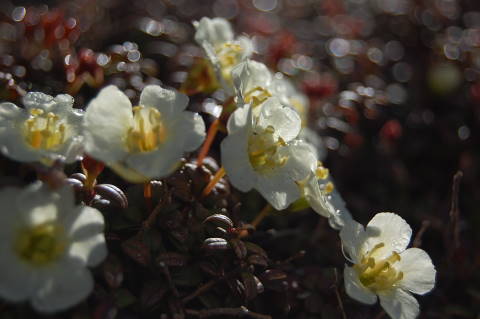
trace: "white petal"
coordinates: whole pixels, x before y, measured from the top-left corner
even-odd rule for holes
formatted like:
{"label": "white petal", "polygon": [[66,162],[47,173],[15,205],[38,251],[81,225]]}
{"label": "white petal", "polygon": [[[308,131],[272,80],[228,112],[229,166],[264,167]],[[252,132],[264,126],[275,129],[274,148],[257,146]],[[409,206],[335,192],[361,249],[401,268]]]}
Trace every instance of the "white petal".
{"label": "white petal", "polygon": [[311,145],[314,150],[318,159],[319,160],[323,160],[326,158],[327,154],[327,150],[321,137],[313,130],[307,127],[302,127],[302,128],[297,138],[303,140]]}
{"label": "white petal", "polygon": [[312,209],[317,213],[323,216],[328,218],[336,212],[334,208],[329,201],[326,194],[320,190],[319,184],[315,174],[311,174],[307,179],[305,185],[302,186],[303,194],[305,198],[308,202]]}
{"label": "white petal", "polygon": [[66,258],[53,265],[42,270],[41,275],[42,284],[34,295],[31,301],[33,307],[39,312],[50,313],[67,309],[82,301],[89,295],[93,288],[93,279],[89,270],[82,266],[83,264],[71,259]]}
{"label": "white petal", "polygon": [[357,272],[351,267],[345,266],[344,273],[344,282],[346,293],[352,298],[363,303],[368,304],[375,304],[377,300],[377,296],[371,291],[363,286],[359,280]]}
{"label": "white petal", "polygon": [[124,179],[132,183],[142,183],[149,182],[152,178],[141,174],[136,170],[130,167],[129,167],[124,163],[116,162],[118,163],[111,164],[109,167],[118,175]]}
{"label": "white petal", "polygon": [[227,123],[227,129],[229,134],[235,133],[239,130],[243,130],[248,129],[252,126],[252,110],[249,104],[242,106],[238,107],[230,116]]}
{"label": "white petal", "polygon": [[229,22],[222,18],[215,18],[211,19],[204,16],[199,22],[193,22],[196,29],[195,37],[195,41],[201,45],[204,41],[211,43],[213,45],[221,44],[222,43],[233,40],[233,31]]}
{"label": "white petal", "polygon": [[428,254],[424,250],[417,248],[409,248],[400,254],[401,260],[394,264],[395,268],[403,272],[403,278],[398,285],[403,288],[417,294],[425,294],[434,288],[435,284],[436,271]]}
{"label": "white petal", "polygon": [[40,108],[46,111],[51,111],[51,108],[55,106],[56,103],[53,97],[49,95],[45,94],[41,92],[29,92],[24,96],[22,100],[24,105],[27,110],[29,109],[36,108]]}
{"label": "white petal", "polygon": [[285,165],[279,169],[283,170],[288,171],[290,178],[296,181],[304,180],[310,173],[316,169],[317,163],[317,159],[309,144],[305,143],[304,141],[298,140],[292,140],[286,147],[282,147],[278,149],[278,154],[281,156],[286,156],[288,159]]}
{"label": "white petal", "polygon": [[127,96],[115,86],[108,86],[100,91],[97,97],[92,100],[88,106],[85,113],[84,120],[85,150],[93,157],[104,162],[109,163],[115,162],[121,160],[126,154],[126,148],[124,144],[124,139],[128,130],[131,126],[133,122],[133,117],[131,104]]}
{"label": "white petal", "polygon": [[379,243],[383,243],[385,246],[379,249],[375,252],[375,258],[379,258],[381,259],[390,256],[393,251],[399,253],[405,250],[409,243],[412,234],[412,230],[406,221],[398,215],[393,213],[377,213],[368,224],[366,228],[366,232],[369,237],[364,244],[363,248],[364,252],[369,251]]}
{"label": "white petal", "polygon": [[252,189],[252,188],[256,182],[256,177],[257,175],[254,171],[250,163],[247,151],[247,136],[248,132],[245,128],[243,131],[240,130],[228,135],[221,143],[221,160],[222,164],[225,168],[228,177],[233,186],[241,191],[246,192]]}
{"label": "white petal", "polygon": [[347,256],[354,264],[358,263],[361,257],[360,254],[360,248],[365,239],[366,234],[363,227],[364,226],[352,219],[347,221],[341,230],[339,234],[342,242],[343,249],[348,256]]}
{"label": "white petal", "polygon": [[0,128],[5,127],[12,127],[14,122],[21,117],[22,117],[22,114],[26,116],[26,112],[12,103],[6,102],[0,104]]}
{"label": "white petal", "polygon": [[128,156],[125,161],[127,166],[135,170],[140,174],[151,179],[163,177],[173,172],[178,166],[180,160],[184,153],[183,146],[186,137],[189,131],[188,130],[176,131],[175,125],[179,122],[171,123],[172,127],[167,128],[168,132],[173,135],[162,145],[156,150],[149,152],[134,154]]}
{"label": "white petal", "polygon": [[173,89],[166,89],[161,87],[157,85],[147,85],[143,90],[141,94],[139,103],[143,106],[149,107],[153,107],[157,109],[161,112],[163,117],[170,118],[174,115],[184,110],[187,106],[189,101],[188,97],[184,94],[177,91]]}
{"label": "white petal", "polygon": [[190,152],[196,150],[202,144],[205,139],[206,133],[205,124],[202,117],[197,113],[190,112],[186,111],[181,114],[181,119],[176,123],[175,128],[177,132],[183,131],[183,144],[182,152]]}
{"label": "white petal", "polygon": [[264,128],[271,126],[275,129],[275,134],[280,137],[286,142],[293,140],[299,134],[301,127],[301,120],[297,112],[293,109],[287,106],[281,105],[278,99],[272,97],[263,103],[260,115],[258,119],[257,126]]}
{"label": "white petal", "polygon": [[417,317],[419,313],[419,305],[416,299],[409,293],[401,289],[394,289],[387,292],[379,293],[380,302],[383,308],[388,314],[392,319],[413,319]]}
{"label": "white petal", "polygon": [[257,182],[254,186],[271,205],[277,210],[281,210],[286,208],[296,200],[300,198],[301,193],[295,181],[288,172],[284,171],[274,172],[266,174],[258,174],[257,178]]}
{"label": "white petal", "polygon": [[254,53],[255,49],[253,42],[249,37],[243,36],[239,36],[235,42],[235,43],[239,44],[242,48],[242,52],[241,54],[240,61],[247,59]]}
{"label": "white petal", "polygon": [[19,302],[28,299],[36,290],[38,286],[38,278],[34,268],[21,261],[15,253],[12,247],[14,243],[10,241],[6,242],[2,241],[0,244],[0,297],[12,302]]}
{"label": "white petal", "polygon": [[53,100],[53,103],[48,110],[62,117],[66,117],[74,111],[78,110],[76,109],[72,109],[74,101],[73,97],[67,94],[61,94],[56,96]]}
{"label": "white petal", "polygon": [[69,203],[71,206],[74,201],[68,198],[62,199],[59,192],[50,191],[46,185],[40,182],[33,183],[19,193],[16,199],[16,206],[19,213],[19,217],[24,226],[30,227],[57,220],[59,212],[59,206]]}
{"label": "white petal", "polygon": [[32,162],[40,160],[41,156],[41,153],[34,150],[27,145],[22,135],[21,130],[24,121],[28,118],[28,113],[11,103],[2,103],[0,106],[0,151],[12,159],[23,162]]}
{"label": "white petal", "polygon": [[107,251],[104,233],[104,219],[102,214],[97,210],[87,206],[83,207],[79,206],[68,213],[63,220],[64,226],[66,230],[70,245],[67,253],[70,257],[77,258],[88,266],[95,266],[101,262],[107,256]]}
{"label": "white petal", "polygon": [[232,78],[234,82],[237,92],[243,96],[247,93],[258,87],[260,87],[268,90],[270,87],[272,81],[272,77],[271,73],[266,66],[262,63],[251,60],[247,60],[244,62],[240,63],[232,69]]}
{"label": "white petal", "polygon": [[19,192],[16,201],[16,205],[20,215],[25,223],[32,226],[41,224],[49,221],[56,220],[60,214],[66,214],[74,208],[74,197],[73,188],[69,185],[65,185],[55,190],[51,190],[48,185],[44,184],[41,182],[35,182]]}

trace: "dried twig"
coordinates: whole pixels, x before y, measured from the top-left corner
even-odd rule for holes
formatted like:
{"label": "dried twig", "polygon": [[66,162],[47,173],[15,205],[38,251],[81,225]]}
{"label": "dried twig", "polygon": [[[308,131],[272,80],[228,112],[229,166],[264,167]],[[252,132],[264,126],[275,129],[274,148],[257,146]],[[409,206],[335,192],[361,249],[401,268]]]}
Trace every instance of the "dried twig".
{"label": "dried twig", "polygon": [[156,218],[162,210],[165,204],[169,202],[170,200],[170,195],[171,195],[168,189],[167,188],[164,195],[147,218],[143,223],[141,231],[151,228],[151,227],[156,219]]}
{"label": "dried twig", "polygon": [[229,278],[238,273],[241,269],[240,267],[239,267],[219,278],[211,280],[199,287],[199,288],[189,295],[183,298],[182,301],[185,304],[189,302],[191,300],[204,293],[209,290],[219,282]]}
{"label": "dried twig", "polygon": [[455,250],[460,246],[460,237],[459,220],[460,212],[458,204],[459,190],[461,179],[463,176],[463,172],[459,171],[453,176],[452,190],[451,205],[449,213],[450,221],[448,244],[448,249],[450,258],[454,254]]}
{"label": "dried twig", "polygon": [[271,319],[271,316],[252,312],[242,305],[241,307],[237,308],[219,308],[200,310],[201,311],[185,309],[186,314],[194,316],[201,318],[205,318],[218,316],[241,317],[245,318],[262,319]]}
{"label": "dried twig", "polygon": [[335,282],[333,286],[336,296],[338,303],[342,316],[343,319],[347,319],[342,300],[339,292],[338,285],[338,273],[337,268],[334,268],[334,270]]}
{"label": "dried twig", "polygon": [[165,263],[162,262],[158,264],[161,268],[166,278],[170,288],[174,295],[174,296],[178,298],[180,295],[175,285],[172,280],[169,268]]}
{"label": "dried twig", "polygon": [[420,229],[417,233],[413,242],[413,247],[420,247],[422,243],[422,237],[425,232],[431,224],[431,222],[427,220],[424,220]]}

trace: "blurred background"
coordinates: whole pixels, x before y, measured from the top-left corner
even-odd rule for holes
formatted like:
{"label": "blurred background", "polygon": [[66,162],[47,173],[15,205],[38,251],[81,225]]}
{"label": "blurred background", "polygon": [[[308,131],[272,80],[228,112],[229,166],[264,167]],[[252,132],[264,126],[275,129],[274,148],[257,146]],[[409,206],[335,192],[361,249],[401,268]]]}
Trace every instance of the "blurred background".
{"label": "blurred background", "polygon": [[[24,91],[40,91],[50,94],[68,93],[74,96],[77,107],[83,108],[100,88],[108,84],[116,84],[135,100],[146,84],[157,83],[179,88],[203,52],[193,39],[194,29],[191,22],[204,16],[225,18],[231,21],[236,33],[251,36],[256,46],[254,59],[264,62],[272,70],[292,79],[300,90],[309,98],[308,126],[320,135],[325,154],[324,159],[349,210],[355,219],[365,224],[379,211],[393,211],[405,218],[414,230],[414,244],[429,252],[437,269],[437,286],[430,294],[419,298],[422,310],[420,318],[480,318],[480,215],[478,209],[480,192],[480,2],[475,0],[136,0],[14,1],[2,0],[0,4],[0,99],[18,103]],[[285,270],[288,274],[289,293],[279,301],[271,297],[256,301],[253,308],[274,314],[272,318],[387,318],[378,305],[372,307],[359,304],[345,294],[340,278],[344,262],[336,232],[328,228],[326,221],[310,211],[267,218],[253,238],[275,259],[284,259],[304,250],[306,255],[292,261]],[[13,184],[32,179],[27,169],[3,157],[0,161],[1,185]],[[191,109],[198,110],[222,96],[191,95]],[[24,313],[9,306],[0,306],[0,318],[21,317]],[[251,194],[244,197],[249,207],[262,208],[258,198]],[[138,318],[138,313],[127,307],[117,317]],[[458,170],[464,174],[457,179],[458,192],[452,192],[453,178]],[[251,220],[256,212],[246,209],[244,219]],[[218,159],[218,148],[214,148],[211,155]],[[451,200],[458,197],[458,208]]]}

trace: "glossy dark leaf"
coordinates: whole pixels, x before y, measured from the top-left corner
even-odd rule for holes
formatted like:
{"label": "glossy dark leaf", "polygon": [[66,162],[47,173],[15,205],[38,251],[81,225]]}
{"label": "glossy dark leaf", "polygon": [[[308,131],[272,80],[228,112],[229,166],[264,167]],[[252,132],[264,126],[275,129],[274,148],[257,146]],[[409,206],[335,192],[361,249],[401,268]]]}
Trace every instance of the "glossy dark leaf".
{"label": "glossy dark leaf", "polygon": [[204,242],[202,246],[203,248],[204,249],[210,252],[214,252],[223,251],[230,249],[230,246],[226,239],[220,238],[207,238]]}
{"label": "glossy dark leaf", "polygon": [[234,225],[232,221],[228,216],[221,214],[213,214],[205,219],[204,222],[204,223],[211,222],[218,226],[222,227],[226,229],[233,227]]}
{"label": "glossy dark leaf", "polygon": [[149,264],[151,259],[150,249],[145,245],[141,236],[137,235],[133,237],[122,243],[122,248],[125,253],[131,258],[140,264],[145,266]]}
{"label": "glossy dark leaf", "polygon": [[256,254],[255,254],[248,256],[248,261],[250,264],[266,267],[268,266],[268,260],[265,256]]}
{"label": "glossy dark leaf", "polygon": [[187,263],[188,257],[182,254],[174,252],[168,252],[162,254],[157,257],[157,264],[162,263],[168,266],[175,266],[180,267],[178,266],[183,266]]}
{"label": "glossy dark leaf", "polygon": [[101,196],[105,199],[109,200],[111,203],[123,209],[127,208],[128,206],[128,200],[124,192],[120,189],[114,185],[110,184],[99,184],[94,187],[95,192]]}
{"label": "glossy dark leaf", "polygon": [[244,289],[244,292],[246,300],[250,300],[255,298],[256,297],[258,292],[257,289],[257,283],[252,273],[246,272],[241,272],[241,277]]}
{"label": "glossy dark leaf", "polygon": [[124,278],[123,267],[119,259],[114,255],[110,254],[103,264],[103,272],[105,280],[111,288],[117,288],[121,286]]}
{"label": "glossy dark leaf", "polygon": [[229,241],[230,245],[233,249],[236,255],[239,259],[244,259],[247,255],[247,249],[243,241],[239,239],[235,238],[234,238]]}
{"label": "glossy dark leaf", "polygon": [[268,256],[264,249],[257,245],[253,243],[249,242],[244,242],[245,245],[247,249],[248,253],[252,254],[256,254],[266,257],[264,258],[268,258]]}
{"label": "glossy dark leaf", "polygon": [[143,309],[152,309],[156,307],[162,300],[166,293],[169,288],[165,282],[161,281],[155,281],[151,282],[147,282],[143,288],[140,297],[140,303]]}

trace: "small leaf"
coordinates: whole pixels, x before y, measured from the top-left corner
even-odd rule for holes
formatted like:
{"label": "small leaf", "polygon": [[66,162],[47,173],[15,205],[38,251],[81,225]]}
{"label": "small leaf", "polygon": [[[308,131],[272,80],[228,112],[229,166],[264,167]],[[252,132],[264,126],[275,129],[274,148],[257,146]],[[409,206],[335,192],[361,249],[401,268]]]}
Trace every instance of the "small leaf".
{"label": "small leaf", "polygon": [[220,276],[220,273],[215,267],[212,263],[208,262],[200,262],[199,265],[200,269],[206,273],[210,275],[215,277]]}
{"label": "small leaf", "polygon": [[287,279],[287,275],[282,271],[277,269],[268,269],[259,276],[262,278],[262,281],[272,281],[283,280]]}
{"label": "small leaf", "polygon": [[116,288],[120,287],[123,281],[124,277],[123,271],[123,267],[118,258],[114,255],[110,254],[106,260],[103,264],[103,271],[104,277],[106,281],[111,288]]}
{"label": "small leaf", "polygon": [[236,255],[239,259],[244,259],[247,255],[247,249],[244,242],[242,240],[235,238],[234,238],[229,241],[230,245],[233,249]]}
{"label": "small leaf", "polygon": [[230,249],[230,245],[229,244],[225,239],[221,238],[207,238],[204,242],[202,248],[210,252],[224,251]]}
{"label": "small leaf", "polygon": [[141,236],[137,235],[122,243],[122,249],[129,257],[133,259],[140,264],[146,266],[148,265],[151,259],[149,248],[145,245]]}
{"label": "small leaf", "polygon": [[168,285],[162,281],[154,281],[152,282],[147,282],[143,288],[141,293],[140,300],[141,307],[145,309],[153,309],[158,305],[165,295],[168,289]]}
{"label": "small leaf", "polygon": [[256,254],[264,256],[266,258],[268,258],[268,256],[265,250],[259,246],[253,243],[249,242],[244,242],[248,252],[252,254]]}
{"label": "small leaf", "polygon": [[126,289],[119,289],[114,293],[114,297],[115,303],[118,308],[123,308],[128,306],[136,302],[136,298],[131,292]]}
{"label": "small leaf", "polygon": [[162,254],[157,257],[157,263],[163,263],[168,266],[176,266],[178,267],[183,266],[187,263],[188,257],[182,254],[177,253],[173,252],[168,252]]}
{"label": "small leaf", "polygon": [[246,300],[250,300],[255,298],[256,297],[258,292],[257,289],[257,283],[252,273],[246,272],[242,272],[241,275],[242,282],[244,287],[244,291]]}
{"label": "small leaf", "polygon": [[213,214],[205,219],[204,222],[204,223],[209,222],[211,222],[218,226],[228,229],[228,228],[232,228],[234,225],[231,219],[228,217],[222,214]]}
{"label": "small leaf", "polygon": [[99,184],[101,185],[96,185],[94,188],[95,192],[105,199],[109,200],[110,202],[123,209],[127,208],[128,206],[128,200],[124,192],[120,189],[114,185],[110,184]]}
{"label": "small leaf", "polygon": [[264,256],[256,254],[255,254],[248,256],[248,261],[250,264],[266,267],[268,266],[268,259]]}

